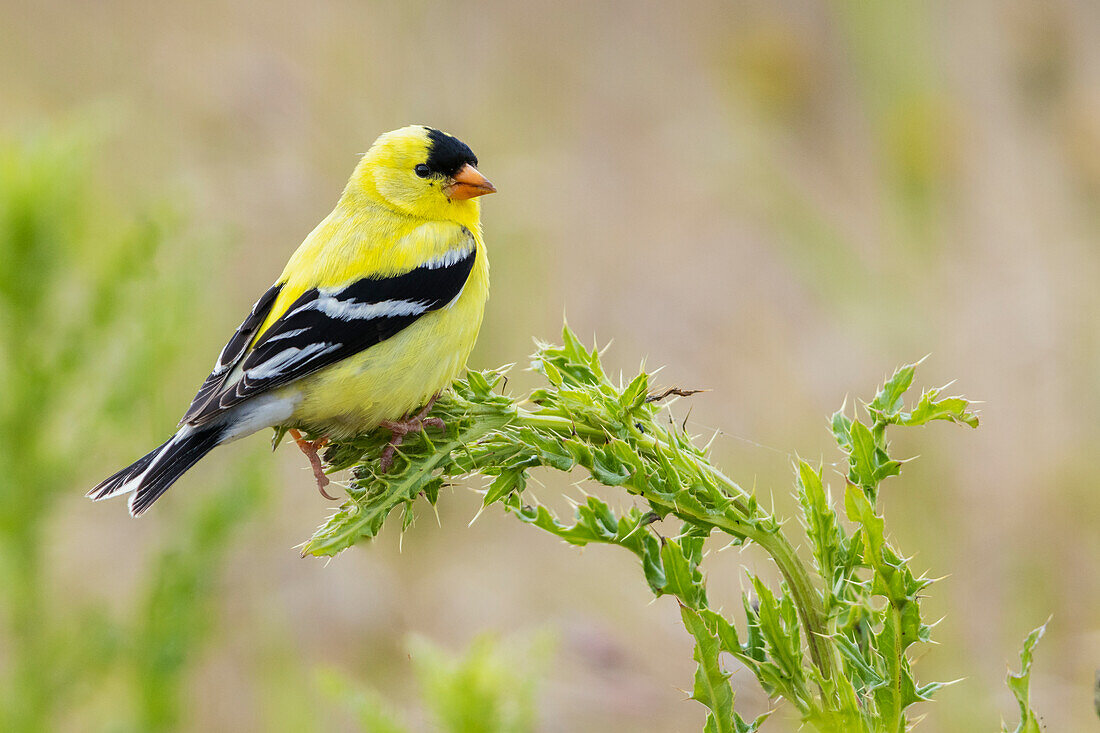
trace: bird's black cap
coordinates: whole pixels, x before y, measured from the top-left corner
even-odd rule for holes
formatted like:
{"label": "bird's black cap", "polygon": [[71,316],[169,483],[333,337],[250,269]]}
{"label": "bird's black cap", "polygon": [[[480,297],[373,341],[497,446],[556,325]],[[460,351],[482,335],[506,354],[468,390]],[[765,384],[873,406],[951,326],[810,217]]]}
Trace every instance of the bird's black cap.
{"label": "bird's black cap", "polygon": [[478,162],[476,157],[472,151],[467,145],[456,138],[433,128],[426,128],[429,141],[428,157],[425,162],[431,172],[448,176],[454,176],[466,163],[476,167]]}

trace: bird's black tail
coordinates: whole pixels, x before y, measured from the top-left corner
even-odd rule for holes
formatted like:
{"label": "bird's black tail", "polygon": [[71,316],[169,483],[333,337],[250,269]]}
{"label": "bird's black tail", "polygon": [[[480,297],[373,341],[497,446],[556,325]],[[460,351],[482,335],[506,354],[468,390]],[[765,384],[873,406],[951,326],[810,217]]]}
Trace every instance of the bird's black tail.
{"label": "bird's black tail", "polygon": [[145,511],[185,472],[220,443],[225,431],[222,425],[196,427],[188,425],[181,429],[175,436],[134,463],[101,482],[88,492],[87,496],[97,501],[126,493],[132,493],[129,503],[130,513],[136,517]]}

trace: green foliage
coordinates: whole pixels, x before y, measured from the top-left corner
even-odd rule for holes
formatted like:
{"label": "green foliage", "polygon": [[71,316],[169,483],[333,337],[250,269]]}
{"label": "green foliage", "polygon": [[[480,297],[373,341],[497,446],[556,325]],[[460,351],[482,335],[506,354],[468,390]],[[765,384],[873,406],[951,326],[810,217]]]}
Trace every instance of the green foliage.
{"label": "green foliage", "polygon": [[[79,132],[50,131],[20,142],[0,138],[0,393],[0,588],[0,649],[0,731],[29,731],[94,728],[97,713],[114,729],[150,731],[177,728],[184,691],[184,674],[212,629],[208,613],[228,539],[239,515],[254,507],[263,484],[256,468],[240,469],[233,477],[234,486],[201,504],[192,521],[180,522],[174,530],[175,542],[153,561],[141,607],[124,621],[100,607],[57,591],[46,557],[50,547],[50,521],[64,505],[86,507],[83,482],[102,469],[103,455],[126,459],[155,439],[146,428],[157,422],[158,433],[170,427],[171,419],[154,408],[158,385],[172,376],[189,317],[196,316],[186,297],[197,270],[194,254],[172,255],[186,248],[169,214],[147,205],[135,216],[121,215],[99,192],[87,138]],[[133,699],[132,711],[117,700],[119,679],[126,679],[125,697]],[[173,273],[171,278],[156,278],[161,267]]]}
{"label": "green foliage", "polygon": [[[1030,694],[1030,680],[1034,649],[1046,630],[1048,621],[1031,632],[1026,639],[1020,652],[1021,670],[1019,674],[1008,672],[1006,680],[1008,686],[1019,706],[1020,722],[1012,733],[1039,733],[1042,729],[1039,717],[1031,707]],[[1002,724],[1002,733],[1008,733],[1007,725]]]}
{"label": "green foliage", "polygon": [[224,489],[199,505],[190,520],[183,524],[182,534],[152,562],[148,587],[124,646],[136,694],[135,730],[154,732],[178,729],[185,716],[186,696],[182,693],[189,664],[198,656],[213,630],[212,606],[217,594],[220,566],[241,517],[255,512],[263,498],[266,484],[262,475],[241,464]]}
{"label": "green foliage", "polygon": [[[521,405],[499,392],[501,373],[471,372],[438,402],[432,414],[445,420],[446,431],[407,438],[391,473],[378,474],[376,460],[389,435],[383,430],[332,446],[326,458],[333,469],[355,466],[348,500],[305,545],[305,554],[328,556],[376,535],[388,515],[400,508],[404,527],[413,520],[413,505],[421,495],[434,505],[441,484],[472,472],[491,478],[482,504],[499,504],[522,521],[578,546],[593,543],[620,546],[637,556],[653,594],[673,596],[680,605],[684,626],[695,639],[696,676],[692,697],[708,708],[706,731],[755,731],[767,714],[747,723],[734,710],[734,694],[720,657],[724,652],[752,671],[768,695],[794,705],[805,722],[823,731],[843,730],[900,733],[912,726],[911,705],[928,700],[944,683],[918,683],[912,669],[912,645],[930,641],[930,626],[921,618],[921,597],[932,581],[916,573],[889,541],[877,498],[885,480],[900,474],[904,462],[892,455],[886,429],[940,420],[976,427],[978,420],[963,397],[943,396],[943,389],[926,390],[911,408],[906,401],[918,364],[905,365],[887,380],[861,416],[841,408],[831,419],[831,430],[846,460],[842,523],[820,470],[801,460],[795,462],[795,486],[813,565],[799,558],[781,520],[710,463],[705,452],[669,421],[659,419],[660,401],[649,396],[648,376],[643,372],[624,387],[612,383],[603,370],[597,350],[584,347],[566,327],[561,346],[541,344],[531,364],[548,382]],[[751,592],[744,596],[744,632],[708,602],[702,564],[706,539],[716,532],[725,535],[724,543],[756,544],[776,562],[783,579],[776,589],[750,574]],[[530,471],[536,467],[564,471],[583,469],[594,482],[622,489],[642,504],[617,514],[606,502],[590,496],[566,522],[524,492]],[[675,538],[661,538],[650,525],[673,517],[683,524]]]}
{"label": "green foliage", "polygon": [[327,697],[337,701],[352,714],[357,725],[366,733],[406,733],[410,730],[403,721],[400,715],[389,706],[381,694],[373,690],[361,689],[344,675],[335,670],[328,669],[318,672],[318,684]]}
{"label": "green foliage", "polygon": [[[464,654],[455,656],[423,637],[413,636],[408,644],[425,705],[430,710],[439,730],[445,733],[530,733],[536,730],[535,677],[548,650],[548,640],[543,636],[537,636],[522,643],[505,644],[491,635],[483,634],[474,640]],[[329,696],[340,701],[350,710],[365,733],[404,733],[411,729],[376,691],[361,689],[335,670],[322,672],[320,683]]]}
{"label": "green foliage", "polygon": [[410,650],[425,699],[443,730],[453,733],[523,733],[535,730],[534,683],[530,676],[535,670],[535,665],[529,665],[524,672],[516,674],[521,662],[531,658],[531,654],[509,655],[489,635],[477,638],[463,657],[456,658],[420,636],[410,641]]}
{"label": "green foliage", "polygon": [[[0,476],[0,505],[0,578],[5,589],[2,600],[5,636],[10,644],[0,690],[0,729],[29,730],[44,728],[50,714],[72,692],[68,676],[76,673],[96,646],[110,642],[103,637],[89,647],[70,635],[79,624],[61,623],[43,589],[42,535],[45,523],[62,491],[71,490],[92,425],[82,409],[89,399],[105,401],[129,389],[125,379],[117,379],[100,389],[88,388],[98,382],[93,351],[102,349],[106,335],[118,330],[116,316],[124,294],[138,279],[160,237],[157,227],[113,221],[106,227],[92,215],[94,204],[84,148],[78,139],[46,137],[24,143],[0,142],[0,284]],[[98,257],[121,266],[114,281],[91,263]],[[80,278],[75,267],[89,267],[90,278]],[[68,665],[42,664],[43,659],[63,659]]]}

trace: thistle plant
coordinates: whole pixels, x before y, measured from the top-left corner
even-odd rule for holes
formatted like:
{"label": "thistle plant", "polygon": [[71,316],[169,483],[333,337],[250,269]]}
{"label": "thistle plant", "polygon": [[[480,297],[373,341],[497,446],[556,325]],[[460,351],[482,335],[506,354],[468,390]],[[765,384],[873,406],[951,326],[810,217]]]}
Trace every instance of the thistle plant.
{"label": "thistle plant", "polygon": [[[651,394],[648,374],[642,372],[623,387],[607,377],[595,348],[587,349],[566,326],[561,346],[540,344],[531,366],[548,382],[521,403],[502,393],[503,372],[470,372],[438,401],[431,414],[444,420],[447,429],[409,436],[389,473],[379,473],[377,460],[389,437],[384,429],[333,445],[325,456],[331,470],[353,469],[346,502],[304,545],[303,554],[328,557],[377,535],[385,520],[396,512],[407,529],[421,498],[434,506],[444,485],[470,473],[489,477],[482,508],[498,505],[521,521],[575,545],[612,544],[635,554],[652,593],[676,599],[685,629],[694,637],[697,667],[691,696],[708,709],[705,732],[738,733],[757,730],[769,713],[747,721],[733,709],[735,696],[723,652],[752,672],[769,697],[795,706],[804,722],[821,731],[903,732],[913,724],[910,706],[929,699],[945,683],[916,681],[911,659],[913,645],[929,642],[931,628],[921,615],[921,598],[933,580],[916,572],[888,540],[878,498],[885,480],[900,473],[904,461],[891,456],[887,430],[943,421],[976,428],[978,420],[967,400],[928,388],[907,407],[917,363],[898,368],[861,412],[842,408],[831,419],[831,431],[845,457],[841,516],[820,467],[799,459],[794,462],[794,485],[801,512],[802,536],[709,461],[707,453],[670,420],[661,419],[663,394]],[[704,545],[712,539],[743,546],[755,544],[773,560],[783,579],[774,587],[750,572],[740,620],[709,604],[703,567]],[[590,495],[567,522],[524,492],[532,470],[570,471],[579,468],[603,486],[619,487],[635,499],[635,507],[618,514],[603,500]],[[1013,690],[1020,702],[1023,731],[1034,718],[1026,692],[1028,666],[1037,631],[1028,642],[1023,676]],[[681,522],[675,537],[661,537],[653,525],[664,520]],[[795,543],[808,545],[810,558],[800,557]]]}

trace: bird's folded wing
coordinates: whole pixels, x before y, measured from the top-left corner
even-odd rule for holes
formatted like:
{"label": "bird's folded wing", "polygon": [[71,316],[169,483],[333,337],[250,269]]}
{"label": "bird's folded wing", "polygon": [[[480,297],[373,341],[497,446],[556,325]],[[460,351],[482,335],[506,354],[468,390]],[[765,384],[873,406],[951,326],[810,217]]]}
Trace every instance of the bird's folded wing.
{"label": "bird's folded wing", "polygon": [[290,383],[366,349],[400,332],[425,314],[446,307],[460,295],[478,254],[473,237],[466,232],[468,237],[460,247],[403,274],[379,278],[366,277],[336,288],[312,288],[306,291],[247,348],[275,298],[278,286],[267,292],[226,347],[213,373],[209,376],[181,422],[195,425],[205,423],[229,408],[260,393]]}
{"label": "bird's folded wing", "polygon": [[232,369],[239,363],[262,325],[265,321],[282,288],[282,284],[276,284],[263,294],[253,307],[248,315],[222,350],[213,370],[200,387],[187,412],[180,421],[180,426],[193,420],[196,414],[204,407],[226,382]]}

